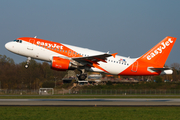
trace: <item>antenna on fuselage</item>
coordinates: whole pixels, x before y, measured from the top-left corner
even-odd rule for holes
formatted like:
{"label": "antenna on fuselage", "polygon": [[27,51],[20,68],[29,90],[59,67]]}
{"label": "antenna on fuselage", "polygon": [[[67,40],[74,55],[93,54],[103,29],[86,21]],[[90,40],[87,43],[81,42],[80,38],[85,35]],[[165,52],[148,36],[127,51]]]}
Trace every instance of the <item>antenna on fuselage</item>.
{"label": "antenna on fuselage", "polygon": [[37,36],[33,37],[36,38],[37,38]]}

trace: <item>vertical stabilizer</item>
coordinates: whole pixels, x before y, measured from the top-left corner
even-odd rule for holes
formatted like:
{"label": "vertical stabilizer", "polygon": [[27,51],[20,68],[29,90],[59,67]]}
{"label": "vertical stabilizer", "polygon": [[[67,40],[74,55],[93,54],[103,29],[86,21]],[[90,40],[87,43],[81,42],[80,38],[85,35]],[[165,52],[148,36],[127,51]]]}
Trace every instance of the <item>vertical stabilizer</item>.
{"label": "vertical stabilizer", "polygon": [[176,40],[176,38],[168,36],[165,38],[159,43],[146,53],[138,59],[141,61],[142,61],[147,64],[150,63],[152,65],[154,65],[154,67],[160,67],[160,68],[164,67],[164,65],[167,59],[174,44]]}

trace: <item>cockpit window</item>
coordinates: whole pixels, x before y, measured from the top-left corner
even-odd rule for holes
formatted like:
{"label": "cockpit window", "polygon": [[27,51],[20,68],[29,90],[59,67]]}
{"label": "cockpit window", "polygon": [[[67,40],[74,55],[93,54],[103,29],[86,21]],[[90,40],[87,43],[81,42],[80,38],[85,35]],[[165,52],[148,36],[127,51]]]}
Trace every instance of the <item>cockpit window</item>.
{"label": "cockpit window", "polygon": [[14,42],[22,43],[22,40],[14,40]]}

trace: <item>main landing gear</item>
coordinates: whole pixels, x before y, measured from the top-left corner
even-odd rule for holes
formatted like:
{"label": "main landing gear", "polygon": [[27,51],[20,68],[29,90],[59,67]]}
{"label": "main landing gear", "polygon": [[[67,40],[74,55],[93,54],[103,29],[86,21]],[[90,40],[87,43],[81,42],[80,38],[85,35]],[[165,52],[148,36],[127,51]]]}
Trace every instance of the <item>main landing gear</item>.
{"label": "main landing gear", "polygon": [[86,79],[87,77],[87,73],[85,73],[85,69],[81,70],[78,70],[82,73],[78,74],[77,75],[78,79],[81,80],[81,81]]}
{"label": "main landing gear", "polygon": [[31,57],[28,57],[26,63],[25,68],[27,69],[29,66],[29,62],[30,64]]}

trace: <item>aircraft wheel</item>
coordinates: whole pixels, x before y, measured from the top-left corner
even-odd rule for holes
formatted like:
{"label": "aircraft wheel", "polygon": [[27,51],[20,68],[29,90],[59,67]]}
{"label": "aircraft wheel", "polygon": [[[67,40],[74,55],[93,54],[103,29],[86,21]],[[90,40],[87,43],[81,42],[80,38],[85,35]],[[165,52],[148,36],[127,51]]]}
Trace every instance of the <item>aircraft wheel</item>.
{"label": "aircraft wheel", "polygon": [[25,67],[26,69],[30,66],[26,64]]}
{"label": "aircraft wheel", "polygon": [[87,78],[87,74],[80,74],[78,77],[79,80],[85,80]]}

